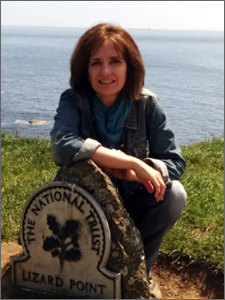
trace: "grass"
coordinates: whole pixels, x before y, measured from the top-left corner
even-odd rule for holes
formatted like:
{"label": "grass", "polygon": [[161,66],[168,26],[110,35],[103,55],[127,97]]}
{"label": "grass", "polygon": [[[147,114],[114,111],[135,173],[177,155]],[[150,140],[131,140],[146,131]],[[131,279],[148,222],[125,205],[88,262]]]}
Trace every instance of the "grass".
{"label": "grass", "polygon": [[176,259],[184,258],[188,258],[190,262],[197,262],[210,268],[213,272],[224,271],[224,138],[213,138],[209,141],[205,141],[200,143],[190,145],[182,148],[182,152],[187,162],[187,168],[185,173],[181,180],[187,192],[188,196],[187,206],[181,218],[174,227],[167,235],[163,243],[160,255],[167,255]]}
{"label": "grass", "polygon": [[1,212],[1,240],[18,238],[20,221],[23,208],[27,200],[38,187],[52,180],[58,168],[53,163],[50,152],[50,145],[48,140],[42,140],[38,138],[14,137],[10,134],[4,133],[1,134]]}
{"label": "grass", "polygon": [[[223,138],[213,138],[210,140],[195,144],[191,144],[182,148],[183,155],[187,162],[187,168],[185,173],[181,180],[188,194],[188,203],[181,218],[170,232],[166,235],[159,255],[172,257],[175,262],[185,257],[192,263],[199,263],[206,266],[214,272],[224,271],[224,189],[223,181],[224,177],[224,142]],[[51,181],[55,175],[58,167],[54,165],[50,152],[50,141],[37,138],[29,138],[16,136],[14,137],[9,133],[3,132],[1,135],[2,156],[1,177],[1,236],[2,240],[18,239],[21,216],[25,203],[36,189],[42,185]]]}

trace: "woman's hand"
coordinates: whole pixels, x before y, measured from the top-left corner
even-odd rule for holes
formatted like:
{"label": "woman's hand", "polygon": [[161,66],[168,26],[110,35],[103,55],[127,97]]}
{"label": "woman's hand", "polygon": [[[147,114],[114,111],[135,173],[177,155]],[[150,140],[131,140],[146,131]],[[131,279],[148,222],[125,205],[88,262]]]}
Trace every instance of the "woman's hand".
{"label": "woman's hand", "polygon": [[[148,191],[151,189],[155,190],[155,194],[154,195],[157,201],[163,201],[164,196],[166,188],[166,186],[163,180],[161,173],[150,166],[148,165],[144,162],[140,160],[136,165],[134,170],[139,182],[141,182],[144,184]],[[148,187],[149,184],[149,189]]]}

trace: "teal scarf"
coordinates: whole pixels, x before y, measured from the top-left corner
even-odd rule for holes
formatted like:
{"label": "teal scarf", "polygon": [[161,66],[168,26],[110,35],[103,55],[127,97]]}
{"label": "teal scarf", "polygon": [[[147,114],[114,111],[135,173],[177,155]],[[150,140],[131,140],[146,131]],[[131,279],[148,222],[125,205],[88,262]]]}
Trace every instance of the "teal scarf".
{"label": "teal scarf", "polygon": [[92,109],[96,123],[98,133],[100,137],[100,141],[104,147],[119,149],[119,142],[121,138],[123,131],[123,124],[129,113],[131,108],[132,102],[124,100],[119,97],[113,105],[109,108],[107,108],[96,94],[91,98]]}

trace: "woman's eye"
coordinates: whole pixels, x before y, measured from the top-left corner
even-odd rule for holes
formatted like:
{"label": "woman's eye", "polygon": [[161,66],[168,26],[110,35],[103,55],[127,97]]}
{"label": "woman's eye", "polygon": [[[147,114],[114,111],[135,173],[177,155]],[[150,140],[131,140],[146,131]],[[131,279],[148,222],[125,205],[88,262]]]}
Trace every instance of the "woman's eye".
{"label": "woman's eye", "polygon": [[119,60],[114,60],[110,63],[112,63],[115,64],[113,63],[118,64],[116,63],[120,64],[122,62]]}
{"label": "woman's eye", "polygon": [[95,61],[91,63],[91,66],[97,65],[101,63],[99,61]]}

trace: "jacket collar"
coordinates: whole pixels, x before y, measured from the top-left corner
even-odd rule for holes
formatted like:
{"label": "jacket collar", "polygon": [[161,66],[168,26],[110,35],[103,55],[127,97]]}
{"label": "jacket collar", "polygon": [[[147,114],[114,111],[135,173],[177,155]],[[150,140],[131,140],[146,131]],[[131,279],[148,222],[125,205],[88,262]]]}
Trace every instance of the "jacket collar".
{"label": "jacket collar", "polygon": [[124,123],[124,127],[132,129],[137,130],[137,112],[136,101],[132,101],[132,104],[130,112]]}

